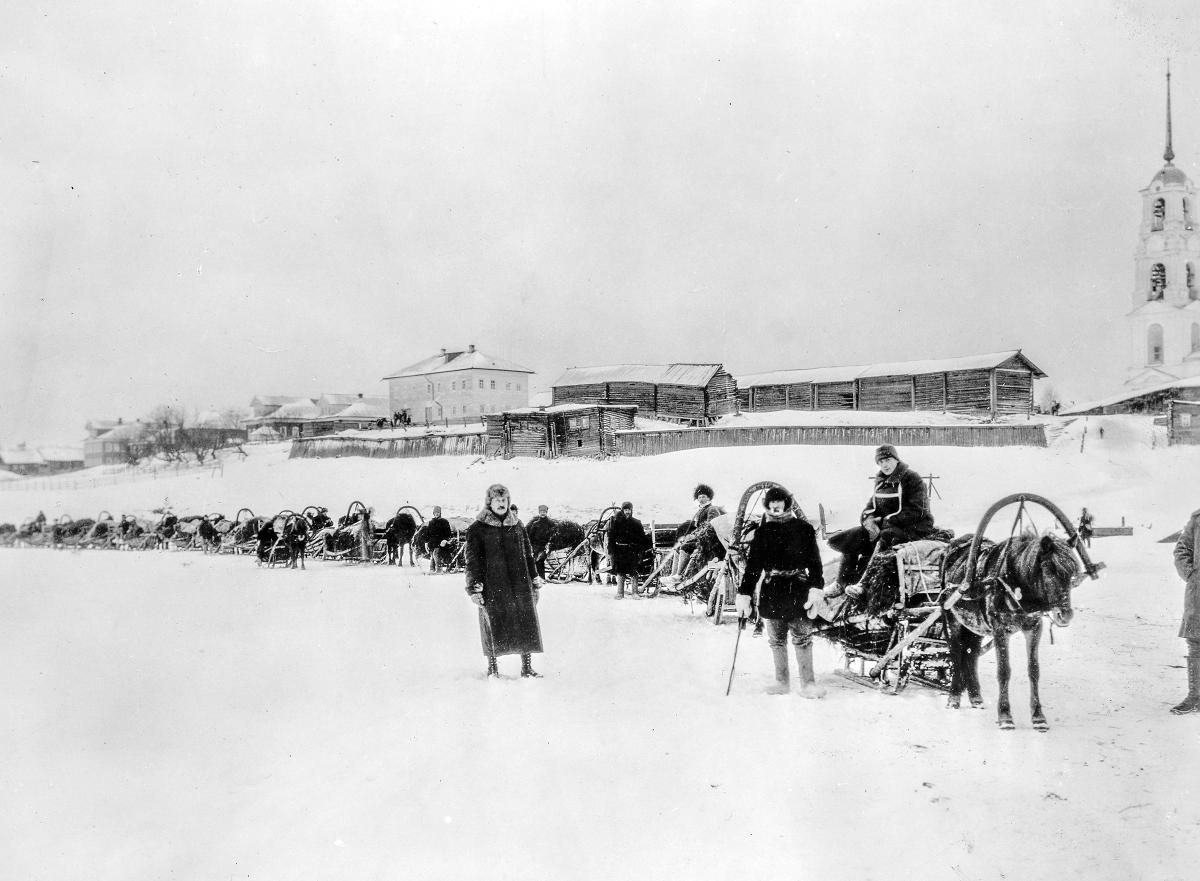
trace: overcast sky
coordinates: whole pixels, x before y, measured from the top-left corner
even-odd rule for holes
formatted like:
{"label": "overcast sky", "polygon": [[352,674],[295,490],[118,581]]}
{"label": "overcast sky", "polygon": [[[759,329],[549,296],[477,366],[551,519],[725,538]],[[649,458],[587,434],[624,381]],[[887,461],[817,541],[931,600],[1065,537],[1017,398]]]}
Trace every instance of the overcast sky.
{"label": "overcast sky", "polygon": [[536,388],[568,366],[622,362],[721,361],[733,372],[960,355],[1021,347],[1068,399],[1110,394],[1122,380],[1141,190],[1163,163],[1165,58],[1172,57],[1176,164],[1200,179],[1200,8],[1193,2],[696,2],[255,2],[69,2],[5,4],[0,24],[0,443],[78,441],[88,418],[142,415],[164,401],[201,409],[246,404],[254,394],[384,393],[383,374],[445,348],[477,347],[537,370]]}

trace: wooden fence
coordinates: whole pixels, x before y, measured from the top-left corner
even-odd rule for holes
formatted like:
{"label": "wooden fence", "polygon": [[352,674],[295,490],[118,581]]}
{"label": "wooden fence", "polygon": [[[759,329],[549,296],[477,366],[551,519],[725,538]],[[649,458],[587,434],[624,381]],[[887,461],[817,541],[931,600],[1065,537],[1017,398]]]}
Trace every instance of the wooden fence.
{"label": "wooden fence", "polygon": [[923,446],[1027,446],[1046,447],[1047,443],[1043,425],[893,426],[784,426],[714,427],[656,431],[619,431],[615,433],[620,454],[632,456],[646,456],[699,448],[778,445],[875,445],[890,443],[900,447]]}
{"label": "wooden fence", "polygon": [[408,458],[450,455],[484,455],[486,432],[481,431],[476,433],[441,435],[428,435],[410,438],[390,438],[386,439],[331,437],[299,438],[292,441],[289,458],[327,458],[350,457],[385,458]]}

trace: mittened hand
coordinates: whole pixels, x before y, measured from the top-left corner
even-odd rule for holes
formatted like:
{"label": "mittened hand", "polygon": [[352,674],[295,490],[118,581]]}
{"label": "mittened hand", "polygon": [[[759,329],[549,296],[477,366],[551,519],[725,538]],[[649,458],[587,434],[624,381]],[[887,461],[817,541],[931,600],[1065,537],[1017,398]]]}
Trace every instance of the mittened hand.
{"label": "mittened hand", "polygon": [[751,612],[751,596],[743,594],[738,594],[736,598],[736,608],[738,617],[743,618],[749,617]]}
{"label": "mittened hand", "polygon": [[484,601],[482,595],[478,593],[473,593],[470,598],[472,602],[478,606],[482,607],[484,605]]}
{"label": "mittened hand", "polygon": [[439,547],[446,547],[448,544],[448,540],[442,540],[440,543]]}
{"label": "mittened hand", "polygon": [[843,586],[836,582],[828,586],[823,589],[823,596],[827,599],[832,599],[842,595],[844,592]]}
{"label": "mittened hand", "polygon": [[537,606],[539,602],[540,596],[540,589],[536,587],[533,591],[533,601],[535,606]]}
{"label": "mittened hand", "polygon": [[819,604],[824,602],[825,591],[820,588],[810,588],[808,592],[808,597],[804,607],[806,614],[809,619],[815,619],[819,613]]}
{"label": "mittened hand", "polygon": [[533,587],[537,590],[539,590],[545,586],[545,581],[539,576],[534,578],[533,583]]}

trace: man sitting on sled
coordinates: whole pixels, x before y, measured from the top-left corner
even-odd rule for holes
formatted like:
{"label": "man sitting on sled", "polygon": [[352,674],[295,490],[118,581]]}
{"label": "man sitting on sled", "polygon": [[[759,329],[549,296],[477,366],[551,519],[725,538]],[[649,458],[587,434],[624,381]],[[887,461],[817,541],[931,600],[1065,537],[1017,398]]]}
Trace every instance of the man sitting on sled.
{"label": "man sitting on sled", "polygon": [[829,546],[843,555],[837,582],[826,589],[826,597],[833,597],[845,593],[854,597],[862,590],[857,586],[875,550],[886,550],[897,544],[927,537],[936,531],[923,478],[900,460],[894,446],[885,443],[876,449],[875,458],[879,471],[875,478],[873,493],[860,517],[860,526],[844,530],[829,537]]}

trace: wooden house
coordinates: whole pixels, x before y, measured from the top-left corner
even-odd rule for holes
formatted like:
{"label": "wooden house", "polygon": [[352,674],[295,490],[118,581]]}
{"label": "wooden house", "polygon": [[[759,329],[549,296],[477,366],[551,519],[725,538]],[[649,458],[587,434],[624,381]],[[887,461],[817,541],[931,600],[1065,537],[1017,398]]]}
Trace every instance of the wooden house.
{"label": "wooden house", "polygon": [[1200,401],[1175,399],[1167,402],[1167,417],[1168,439],[1169,445],[1200,445]]}
{"label": "wooden house", "polygon": [[642,416],[694,425],[706,425],[720,417],[737,412],[737,383],[721,364],[685,364],[651,365],[624,364],[596,367],[576,367],[567,369],[552,386],[554,405],[585,403],[636,406]]}
{"label": "wooden house", "polygon": [[487,455],[522,456],[553,458],[564,456],[596,456],[612,454],[618,451],[615,432],[633,429],[637,407],[632,405],[586,404],[564,404],[543,408],[523,408],[485,416],[487,432]]}
{"label": "wooden house", "polygon": [[741,377],[738,381],[739,394],[745,393],[743,408],[750,411],[794,409],[896,411],[929,410],[997,415],[1031,413],[1033,409],[1033,381],[1046,375],[1018,350],[952,359],[897,362],[860,366],[832,367],[777,371]]}

